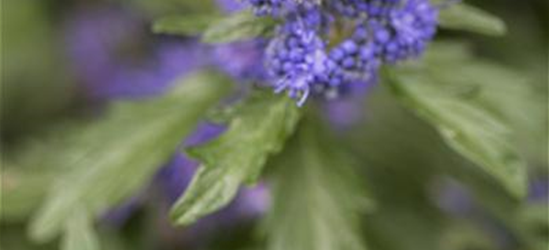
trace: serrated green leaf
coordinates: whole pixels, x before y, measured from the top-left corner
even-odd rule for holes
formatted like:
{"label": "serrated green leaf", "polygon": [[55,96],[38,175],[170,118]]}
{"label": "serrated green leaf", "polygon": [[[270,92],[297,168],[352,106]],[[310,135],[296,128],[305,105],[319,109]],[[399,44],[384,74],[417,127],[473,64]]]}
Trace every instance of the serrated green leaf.
{"label": "serrated green leaf", "polygon": [[271,183],[273,195],[272,209],[266,221],[267,250],[337,250],[341,249],[352,250],[361,250],[366,249],[360,228],[362,213],[371,208],[372,203],[366,197],[366,189],[361,185],[361,181],[353,168],[355,164],[329,136],[329,131],[321,128],[320,121],[305,119],[297,134],[273,164]]}
{"label": "serrated green leaf", "polygon": [[[469,99],[489,111],[509,124],[512,128],[521,153],[534,165],[538,164],[544,165],[545,158],[539,157],[546,154],[546,138],[540,137],[539,134],[544,134],[547,127],[545,122],[547,117],[545,92],[536,91],[532,85],[533,80],[530,75],[519,72],[515,69],[495,64],[479,58],[474,58],[466,46],[446,43],[435,43],[427,54],[426,60],[430,67],[430,71],[438,81],[450,83],[455,86],[463,86],[462,89],[469,93]],[[453,46],[454,52],[448,53]]]}
{"label": "serrated green leaf", "polygon": [[[398,70],[390,73],[391,87],[398,98],[409,108],[413,110],[421,117],[436,127],[449,146],[476,164],[502,184],[510,194],[516,197],[524,197],[526,190],[526,167],[513,144],[509,127],[500,119],[474,100],[476,91],[482,91],[482,86],[455,85],[434,76],[434,72],[438,71],[445,65],[438,64],[436,65],[423,65],[423,69],[436,68],[430,71],[419,68]],[[451,73],[456,79],[456,71]]]}
{"label": "serrated green leaf", "polygon": [[470,5],[459,3],[442,10],[440,14],[439,23],[441,27],[449,29],[463,30],[493,36],[500,36],[506,34],[506,26],[503,20],[485,11]]}
{"label": "serrated green leaf", "polygon": [[175,35],[191,36],[195,36],[200,34],[205,31],[208,27],[217,21],[221,19],[217,14],[211,14],[207,15],[202,13],[196,14],[189,14],[177,16],[172,16],[164,17],[155,21],[152,28],[154,33],[161,33]]}
{"label": "serrated green leaf", "polygon": [[204,33],[201,40],[206,43],[227,43],[250,39],[262,36],[268,35],[274,28],[276,21],[267,17],[258,17],[248,11],[242,11],[217,21],[208,27],[208,28]]}
{"label": "serrated green leaf", "polygon": [[237,107],[231,120],[227,131],[217,139],[202,146],[189,150],[189,155],[203,162],[186,192],[177,202],[172,209],[171,214],[172,221],[176,224],[183,225],[192,223],[198,219],[223,207],[233,199],[241,185],[245,183],[251,184],[256,181],[268,157],[280,150],[287,137],[292,133],[300,117],[300,113],[294,102],[288,98],[270,93],[257,93]]}
{"label": "serrated green leaf", "polygon": [[61,176],[57,176],[58,180],[49,192],[49,197],[31,224],[30,233],[32,238],[39,241],[51,239],[67,224],[68,216],[83,208],[94,218],[130,196],[149,180],[156,170],[173,152],[183,137],[192,130],[202,115],[211,107],[216,104],[227,91],[229,84],[216,74],[205,72],[188,78],[163,97],[131,102],[117,103],[102,120],[83,129],[77,129],[67,132],[63,141],[66,151],[51,157],[59,159],[51,162],[63,163],[68,172]]}
{"label": "serrated green leaf", "polygon": [[65,227],[65,232],[61,250],[100,250],[99,243],[93,227],[93,218],[90,218],[88,213],[84,209],[80,209],[70,216]]}

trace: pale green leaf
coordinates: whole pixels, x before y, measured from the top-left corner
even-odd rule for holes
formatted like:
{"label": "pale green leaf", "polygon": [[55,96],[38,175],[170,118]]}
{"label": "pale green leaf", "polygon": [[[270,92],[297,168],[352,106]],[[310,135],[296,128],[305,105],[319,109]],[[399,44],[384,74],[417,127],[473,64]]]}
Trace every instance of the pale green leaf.
{"label": "pale green leaf", "polygon": [[184,136],[190,132],[204,113],[219,101],[226,92],[230,85],[219,76],[210,72],[204,72],[190,77],[179,84],[163,97],[115,104],[103,119],[84,128],[67,131],[63,143],[65,151],[47,158],[59,158],[51,161],[63,164],[68,172],[60,176],[50,191],[46,202],[32,222],[30,229],[31,236],[36,240],[47,240],[58,234],[69,218],[67,216],[83,208],[94,218],[133,194],[147,182],[158,168],[174,151]]}
{"label": "pale green leaf", "polygon": [[266,161],[268,156],[278,152],[286,139],[293,131],[299,119],[300,113],[294,102],[288,98],[270,93],[256,93],[250,99],[238,106],[234,112],[227,131],[217,139],[204,145],[190,150],[189,154],[202,162],[202,164],[186,192],[172,208],[171,217],[175,224],[189,224],[206,215],[218,210],[227,204],[233,199],[241,185],[245,183],[251,184],[256,181]]}
{"label": "pale green leaf", "polygon": [[[406,106],[415,111],[423,118],[435,126],[448,144],[455,150],[476,164],[502,184],[514,197],[523,197],[526,190],[526,167],[513,143],[509,126],[474,99],[476,91],[482,91],[481,86],[459,85],[450,83],[434,76],[433,72],[437,72],[443,65],[423,65],[424,68],[437,67],[437,69],[431,71],[418,68],[398,70],[391,73],[391,86],[395,94]],[[461,75],[454,71],[450,73],[456,78]]]}
{"label": "pale green leaf", "polygon": [[447,8],[442,10],[440,14],[439,23],[441,27],[449,29],[463,30],[487,35],[498,36],[504,35],[506,32],[506,25],[501,19],[485,11],[470,5],[461,3],[459,4],[452,5]]}
{"label": "pale green leaf", "polygon": [[266,36],[273,30],[276,23],[273,19],[266,17],[257,17],[252,13],[248,11],[243,11],[219,20],[209,26],[207,30],[203,34],[202,41],[206,43],[227,43],[251,39],[262,36]]}
{"label": "pale green leaf", "polygon": [[361,250],[366,249],[360,228],[362,213],[371,208],[372,203],[366,197],[366,189],[362,186],[354,167],[356,166],[349,156],[343,153],[337,143],[330,138],[329,131],[319,128],[322,121],[305,119],[297,134],[274,163],[271,181],[273,193],[272,209],[266,221],[267,249],[272,250]]}
{"label": "pale green leaf", "polygon": [[96,233],[93,228],[93,218],[90,218],[87,212],[83,209],[80,209],[70,216],[65,227],[65,232],[63,240],[61,250],[100,250],[99,243]]}

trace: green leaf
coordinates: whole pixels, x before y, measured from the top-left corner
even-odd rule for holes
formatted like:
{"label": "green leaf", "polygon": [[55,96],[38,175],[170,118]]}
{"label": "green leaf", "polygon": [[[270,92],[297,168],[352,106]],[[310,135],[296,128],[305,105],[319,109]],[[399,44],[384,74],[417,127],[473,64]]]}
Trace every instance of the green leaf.
{"label": "green leaf", "polygon": [[214,14],[208,14],[198,13],[196,14],[189,14],[176,16],[172,16],[164,17],[160,19],[155,21],[152,28],[154,33],[162,33],[175,35],[192,36],[200,35],[203,32],[212,24],[221,19],[218,15]]}
{"label": "green leaf", "polygon": [[500,36],[506,34],[506,25],[501,19],[481,9],[465,4],[455,4],[441,11],[439,21],[440,26],[444,28],[469,31],[492,36]]}
{"label": "green leaf", "polygon": [[243,11],[217,21],[208,27],[208,29],[203,33],[202,41],[206,43],[227,43],[244,40],[255,38],[259,36],[267,36],[274,28],[276,21],[267,17],[257,17],[252,13],[248,11]]}
{"label": "green leaf", "polygon": [[267,250],[338,250],[342,249],[351,250],[361,250],[366,249],[360,228],[361,220],[361,213],[371,208],[372,204],[366,197],[366,189],[360,185],[361,181],[354,168],[355,164],[348,155],[341,151],[340,145],[329,137],[329,131],[320,128],[322,121],[312,121],[306,119],[295,137],[273,164],[271,183],[273,192],[273,206],[265,224],[267,236]]}
{"label": "green leaf", "polygon": [[173,152],[182,140],[194,127],[202,115],[220,100],[230,85],[219,76],[210,72],[206,72],[189,77],[163,97],[132,102],[117,103],[102,120],[87,127],[66,132],[64,140],[65,151],[50,157],[59,158],[51,162],[63,163],[68,172],[60,177],[51,189],[47,200],[31,224],[30,233],[33,239],[40,241],[52,238],[67,224],[68,216],[84,208],[92,218],[100,215],[113,206],[118,204],[133,194],[149,180],[156,170]]}
{"label": "green leaf", "polygon": [[[519,72],[515,69],[495,64],[479,58],[473,58],[470,51],[464,46],[454,52],[462,55],[447,55],[447,58],[442,58],[441,54],[447,54],[449,47],[454,46],[445,43],[432,46],[426,58],[433,74],[439,81],[450,82],[456,86],[463,86],[470,90],[471,100],[485,108],[510,125],[514,133],[514,138],[521,152],[531,165],[546,165],[544,156],[547,152],[546,143],[547,138],[542,138],[539,134],[544,134],[547,128],[545,120],[547,116],[545,92],[536,90],[532,85],[534,81],[530,74]],[[436,65],[443,65],[437,68]]]}
{"label": "green leaf", "polygon": [[85,210],[86,209],[82,209],[74,212],[76,213],[70,216],[65,227],[65,231],[64,238],[62,245],[62,250],[100,250],[99,243],[97,237],[93,228],[93,218],[88,217],[88,215]]}
{"label": "green leaf", "polygon": [[280,150],[285,140],[293,131],[299,119],[300,113],[294,102],[286,97],[262,92],[254,95],[245,102],[237,106],[226,133],[215,140],[204,145],[188,150],[191,156],[200,160],[202,164],[186,192],[177,202],[172,209],[171,216],[174,223],[181,225],[193,223],[198,219],[223,207],[232,200],[243,183],[252,184],[256,181],[269,155],[276,153]]}
{"label": "green leaf", "polygon": [[453,77],[437,78],[435,72],[440,72],[445,65],[437,64],[435,65],[422,65],[423,68],[406,68],[394,71],[390,73],[391,86],[394,93],[407,107],[413,110],[421,117],[436,127],[449,146],[476,164],[502,184],[510,194],[516,197],[524,197],[526,190],[526,167],[513,144],[510,128],[501,120],[474,99],[478,92],[482,91],[482,85],[462,85],[455,84],[448,79],[459,79],[460,74],[456,71],[446,70]]}

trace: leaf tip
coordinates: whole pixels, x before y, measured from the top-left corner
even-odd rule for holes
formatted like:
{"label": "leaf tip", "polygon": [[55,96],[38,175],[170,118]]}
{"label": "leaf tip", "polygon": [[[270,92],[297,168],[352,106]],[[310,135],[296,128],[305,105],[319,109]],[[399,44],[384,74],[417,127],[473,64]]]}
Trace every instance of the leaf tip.
{"label": "leaf tip", "polygon": [[186,209],[179,206],[174,206],[170,212],[169,216],[170,220],[174,226],[186,226],[190,225],[194,223],[198,220],[197,216],[195,216],[189,213]]}

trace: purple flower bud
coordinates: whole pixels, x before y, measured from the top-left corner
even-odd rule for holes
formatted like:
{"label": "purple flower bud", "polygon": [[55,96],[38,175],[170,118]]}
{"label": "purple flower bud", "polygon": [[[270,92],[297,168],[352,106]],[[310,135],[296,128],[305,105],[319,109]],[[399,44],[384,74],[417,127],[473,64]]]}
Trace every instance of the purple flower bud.
{"label": "purple flower bud", "polygon": [[436,28],[438,21],[438,9],[431,4],[428,0],[408,0],[401,6],[397,6],[390,9],[389,13],[376,19],[370,20],[370,27],[376,35],[376,46],[380,47],[378,56],[388,63],[395,63],[399,61],[420,56],[424,51],[427,45],[433,38],[436,32]]}
{"label": "purple flower bud", "polygon": [[[148,28],[145,20],[123,9],[111,8],[102,8],[83,11],[78,11],[68,19],[65,34],[67,53],[75,72],[84,85],[87,94],[92,98],[105,99],[129,97],[145,97],[161,93],[169,87],[176,79],[208,63],[203,57],[204,47],[193,41],[171,38],[164,38],[160,39],[153,37]],[[143,46],[143,50],[147,51],[146,55],[142,57],[126,49],[133,46]],[[135,42],[157,41],[153,45],[144,46]],[[187,58],[195,58],[198,60],[187,60]]]}
{"label": "purple flower bud", "polygon": [[435,201],[440,208],[444,211],[455,216],[460,216],[462,217],[469,216],[474,213],[478,213],[479,208],[477,206],[470,191],[462,184],[456,181],[447,179],[441,179],[437,184],[434,189],[435,193]]}
{"label": "purple flower bud", "polygon": [[533,202],[548,202],[549,200],[549,177],[545,176],[547,177],[534,177],[530,182],[528,199]]}
{"label": "purple flower bud", "polygon": [[228,13],[236,12],[245,8],[245,5],[242,1],[238,0],[216,0],[217,5],[224,11]]}
{"label": "purple flower bud", "polygon": [[[302,106],[310,93],[312,85],[316,83],[318,77],[317,74],[322,69],[327,57],[324,52],[324,43],[314,32],[308,31],[303,28],[291,30],[285,29],[272,40],[267,51],[266,62],[268,73],[273,78],[275,91],[277,92],[288,91],[289,96],[298,99],[298,105]],[[289,54],[288,58],[285,53]]]}
{"label": "purple flower bud", "polygon": [[293,0],[245,0],[252,8],[257,15],[270,15],[277,16],[282,15],[286,13],[290,10],[294,8],[298,4]]}
{"label": "purple flower bud", "polygon": [[250,80],[254,81],[259,80],[263,80],[266,78],[267,74],[263,65],[263,59],[266,46],[266,42],[257,38],[256,40],[252,40],[219,45],[212,48],[213,61],[216,66],[224,72],[238,80]]}

